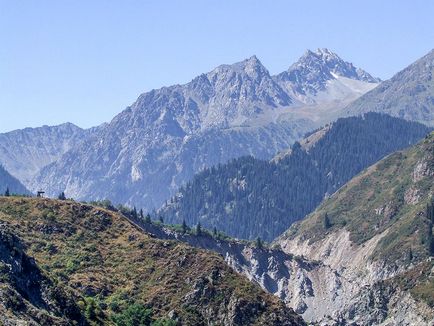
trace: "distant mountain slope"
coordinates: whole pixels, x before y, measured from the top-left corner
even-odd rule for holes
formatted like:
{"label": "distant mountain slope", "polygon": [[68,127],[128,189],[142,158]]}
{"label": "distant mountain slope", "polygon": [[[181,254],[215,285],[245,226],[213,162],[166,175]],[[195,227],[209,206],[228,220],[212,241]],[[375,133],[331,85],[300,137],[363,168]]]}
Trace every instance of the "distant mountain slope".
{"label": "distant mountain slope", "polygon": [[[59,159],[41,170],[37,177],[32,180],[32,188],[41,186],[52,195],[64,190],[68,196],[80,199],[101,199],[108,198],[115,202],[141,206],[149,209],[157,208],[197,172],[205,168],[245,155],[266,159],[271,158],[275,153],[288,147],[305,132],[319,126],[320,122],[331,120],[329,108],[339,109],[348,104],[349,98],[353,99],[377,85],[376,81],[328,51],[326,56],[309,52],[308,56],[314,56],[315,60],[304,57],[297,69],[311,71],[307,74],[300,73],[296,79],[290,75],[282,79],[272,76],[255,56],[231,65],[222,65],[207,73],[194,78],[189,84],[165,87],[142,94],[133,104],[79,145],[72,148]],[[329,88],[341,78],[355,83],[361,87],[348,88],[343,92],[335,92]],[[321,78],[321,89],[316,93],[297,92],[317,78]],[[324,60],[321,71],[314,70]]]}
{"label": "distant mountain slope", "polygon": [[385,113],[410,120],[418,121],[434,127],[434,49],[432,51],[395,75],[389,80],[385,81],[380,85],[357,100],[346,108],[347,114],[357,114],[372,111]]}
{"label": "distant mountain slope", "polygon": [[180,223],[184,220],[191,226],[199,222],[211,229],[215,227],[234,237],[253,239],[258,236],[267,240],[272,240],[286,229],[294,222],[302,218],[316,207],[327,194],[331,194],[362,170],[393,151],[407,147],[425,136],[431,130],[424,125],[370,112],[364,116],[341,119],[317,133],[321,135],[311,147],[309,140],[315,139],[311,135],[303,144],[304,148],[297,142],[292,148],[291,154],[279,160],[270,162],[248,157],[241,158],[224,165],[207,169],[194,177],[180,192],[158,211],[170,223]]}
{"label": "distant mountain slope", "polygon": [[[355,315],[363,316],[356,322],[361,324],[402,325],[408,324],[421,325],[432,325],[434,321],[434,284],[433,269],[434,245],[433,236],[434,214],[434,132],[416,145],[406,150],[394,153],[359,174],[323,203],[309,216],[293,226],[275,242],[288,254],[302,255],[308,259],[317,261],[334,270],[338,280],[327,282],[324,278],[322,281],[344,292],[347,299],[331,298],[328,304],[336,307],[340,312],[332,315],[334,319],[351,321]],[[406,315],[411,314],[410,302],[416,302],[429,319],[422,320],[405,321]],[[344,286],[340,279],[357,286]],[[377,313],[367,312],[372,307],[376,307]],[[303,315],[316,314],[315,309]],[[389,315],[388,311],[394,311],[394,315]]]}
{"label": "distant mountain slope", "polygon": [[25,186],[21,184],[21,182],[6,171],[2,165],[0,163],[0,194],[4,194],[7,188],[8,188],[11,194],[30,194],[30,193],[29,189],[28,191]]}
{"label": "distant mountain slope", "polygon": [[[0,267],[14,259],[24,264],[28,257],[34,257],[32,264],[14,274],[28,286],[27,291],[35,290],[35,294],[48,283],[58,286],[57,298],[62,309],[55,310],[54,301],[45,314],[46,321],[39,324],[51,324],[56,318],[66,320],[68,325],[74,324],[72,318],[66,314],[64,306],[71,299],[74,307],[78,306],[86,319],[85,325],[110,325],[116,320],[118,325],[125,325],[122,320],[133,320],[132,324],[157,325],[305,325],[302,319],[275,297],[268,294],[226,265],[222,257],[212,252],[197,249],[175,241],[154,239],[118,213],[69,201],[58,201],[36,198],[11,198],[1,197],[0,202],[0,248],[3,244],[1,236],[7,232],[10,240],[5,243],[10,246],[16,245],[18,253],[0,251]],[[17,290],[17,299],[2,295],[4,283],[0,281],[0,323],[12,324],[34,319],[34,315],[44,317],[37,310],[49,305],[52,296],[37,298]],[[10,274],[8,267],[1,267],[0,272],[1,281]],[[28,275],[31,270],[40,272],[44,277],[39,278],[38,272]],[[68,294],[60,292],[60,285]]]}
{"label": "distant mountain slope", "polygon": [[69,122],[58,126],[45,126],[38,128],[28,128],[0,134],[0,160],[7,170],[27,186],[30,185],[30,179],[36,175],[42,167],[57,160],[84,136],[85,131]]}

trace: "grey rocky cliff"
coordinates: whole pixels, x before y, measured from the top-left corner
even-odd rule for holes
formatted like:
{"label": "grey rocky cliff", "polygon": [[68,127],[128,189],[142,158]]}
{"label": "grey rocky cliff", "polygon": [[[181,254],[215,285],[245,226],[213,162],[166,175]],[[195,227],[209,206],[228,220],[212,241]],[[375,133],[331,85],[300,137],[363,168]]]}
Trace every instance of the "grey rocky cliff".
{"label": "grey rocky cliff", "polygon": [[321,325],[430,325],[434,320],[434,311],[421,302],[417,302],[408,292],[404,292],[397,287],[383,282],[403,271],[387,268],[383,264],[371,262],[368,258],[382,236],[375,237],[361,247],[349,242],[348,232],[343,231],[313,246],[299,239],[293,241],[281,240],[275,243],[269,248],[258,248],[245,241],[215,238],[205,233],[199,236],[191,233],[183,234],[166,227],[148,223],[137,222],[143,230],[160,239],[175,239],[199,248],[210,250],[221,254],[229,265],[238,272],[243,274],[269,292],[277,296],[308,322]]}

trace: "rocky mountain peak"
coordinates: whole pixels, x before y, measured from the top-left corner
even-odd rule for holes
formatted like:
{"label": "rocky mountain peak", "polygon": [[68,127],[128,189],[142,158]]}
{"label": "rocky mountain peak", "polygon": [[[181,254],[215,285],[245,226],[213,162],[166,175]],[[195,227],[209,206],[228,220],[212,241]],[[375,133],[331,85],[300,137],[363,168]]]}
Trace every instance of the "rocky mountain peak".
{"label": "rocky mountain peak", "polygon": [[[196,172],[206,167],[218,164],[242,155],[251,155],[262,158],[269,158],[277,152],[288,147],[291,142],[317,123],[297,111],[297,118],[286,114],[294,108],[304,104],[334,102],[344,107],[349,99],[360,95],[362,87],[351,88],[342,84],[329,86],[326,81],[335,80],[327,65],[328,61],[339,61],[338,57],[325,48],[314,53],[310,51],[300,62],[300,66],[286,72],[284,82],[271,75],[255,55],[236,63],[222,65],[195,78],[187,84],[165,87],[144,93],[130,106],[120,113],[108,124],[100,128],[97,134],[80,143],[67,153],[51,165],[46,164],[27,186],[32,189],[40,187],[51,189],[54,194],[64,191],[73,198],[108,198],[108,193],[114,202],[138,205],[152,209],[159,206]],[[312,95],[324,88],[329,92],[321,98]],[[327,120],[326,114],[320,118]]]}
{"label": "rocky mountain peak", "polygon": [[246,76],[253,80],[259,80],[265,77],[271,77],[268,71],[258,58],[254,55],[251,57],[239,62],[232,64],[227,64],[221,65],[216,68],[207,74],[210,80],[215,79],[216,76],[219,75],[225,76],[235,74],[239,75]]}
{"label": "rocky mountain peak", "polygon": [[249,77],[257,78],[265,75],[269,76],[269,72],[268,71],[263,65],[258,58],[254,55],[248,59],[244,61],[243,60],[244,66],[244,70]]}
{"label": "rocky mountain peak", "polygon": [[[320,48],[315,51],[308,50],[303,54],[297,62],[290,66],[288,70],[276,76],[275,79],[287,90],[303,102],[316,102],[313,98],[320,92],[326,92],[329,81],[343,80],[339,77],[343,77],[361,82],[375,84],[381,81],[380,79],[372,77],[369,73],[340,58],[337,54],[326,48]],[[344,88],[349,88],[351,92],[351,85],[342,81]],[[337,88],[342,88],[342,85]]]}
{"label": "rocky mountain peak", "polygon": [[352,63],[345,61],[332,51],[326,48],[319,48],[314,52],[308,49],[305,53],[297,62],[288,69],[288,73],[295,72],[300,72],[306,74],[312,73],[318,77],[328,77],[328,79],[333,79],[339,76],[367,82],[376,83],[381,80],[373,77],[368,73],[360,68],[356,68]]}

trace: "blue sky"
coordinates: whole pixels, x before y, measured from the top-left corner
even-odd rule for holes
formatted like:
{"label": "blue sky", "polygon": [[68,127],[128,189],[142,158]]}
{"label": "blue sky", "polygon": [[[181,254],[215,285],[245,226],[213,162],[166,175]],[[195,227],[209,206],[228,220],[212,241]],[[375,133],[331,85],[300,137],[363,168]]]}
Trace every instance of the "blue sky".
{"label": "blue sky", "polygon": [[434,48],[434,1],[369,1],[257,1],[227,0],[213,1],[199,0],[195,1],[71,0],[0,1],[0,132],[31,126],[50,125],[70,121],[82,127],[90,127],[107,121],[133,102],[140,93],[166,85],[187,82],[200,73],[208,71],[220,64],[236,62],[255,54],[272,73],[283,71],[309,48],[327,47],[345,59],[375,75],[385,79]]}

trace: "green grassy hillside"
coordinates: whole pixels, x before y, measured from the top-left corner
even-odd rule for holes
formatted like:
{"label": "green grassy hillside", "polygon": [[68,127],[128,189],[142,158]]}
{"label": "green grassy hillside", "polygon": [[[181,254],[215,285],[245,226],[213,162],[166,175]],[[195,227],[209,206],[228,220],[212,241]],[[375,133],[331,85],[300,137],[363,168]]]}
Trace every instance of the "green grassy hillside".
{"label": "green grassy hillside", "polygon": [[329,236],[340,230],[345,229],[349,231],[351,241],[360,246],[377,235],[382,236],[369,259],[375,261],[383,261],[388,265],[398,268],[409,268],[408,275],[402,275],[391,280],[434,306],[434,278],[432,274],[434,247],[433,234],[434,212],[433,204],[434,188],[434,132],[416,145],[406,150],[394,153],[362,172],[319,206],[315,211],[302,221],[293,225],[280,239],[293,239],[297,237],[312,244]]}
{"label": "green grassy hillside", "polygon": [[[228,267],[219,255],[206,251],[193,248],[179,242],[158,240],[144,233],[120,214],[99,208],[74,202],[32,198],[0,197],[0,230],[8,230],[21,245],[23,255],[34,258],[35,266],[49,283],[68,291],[68,300],[72,300],[86,320],[80,322],[80,313],[74,323],[136,325],[140,319],[144,325],[221,325],[225,324],[240,325],[296,325],[304,322],[276,298],[267,294]],[[0,297],[0,310],[3,316],[29,321],[29,314],[11,307],[2,302]],[[46,312],[53,318],[59,318],[73,324],[72,320],[60,309]],[[21,292],[21,299],[34,309],[38,305],[32,299]],[[0,286],[11,286],[4,282],[0,280]]]}

